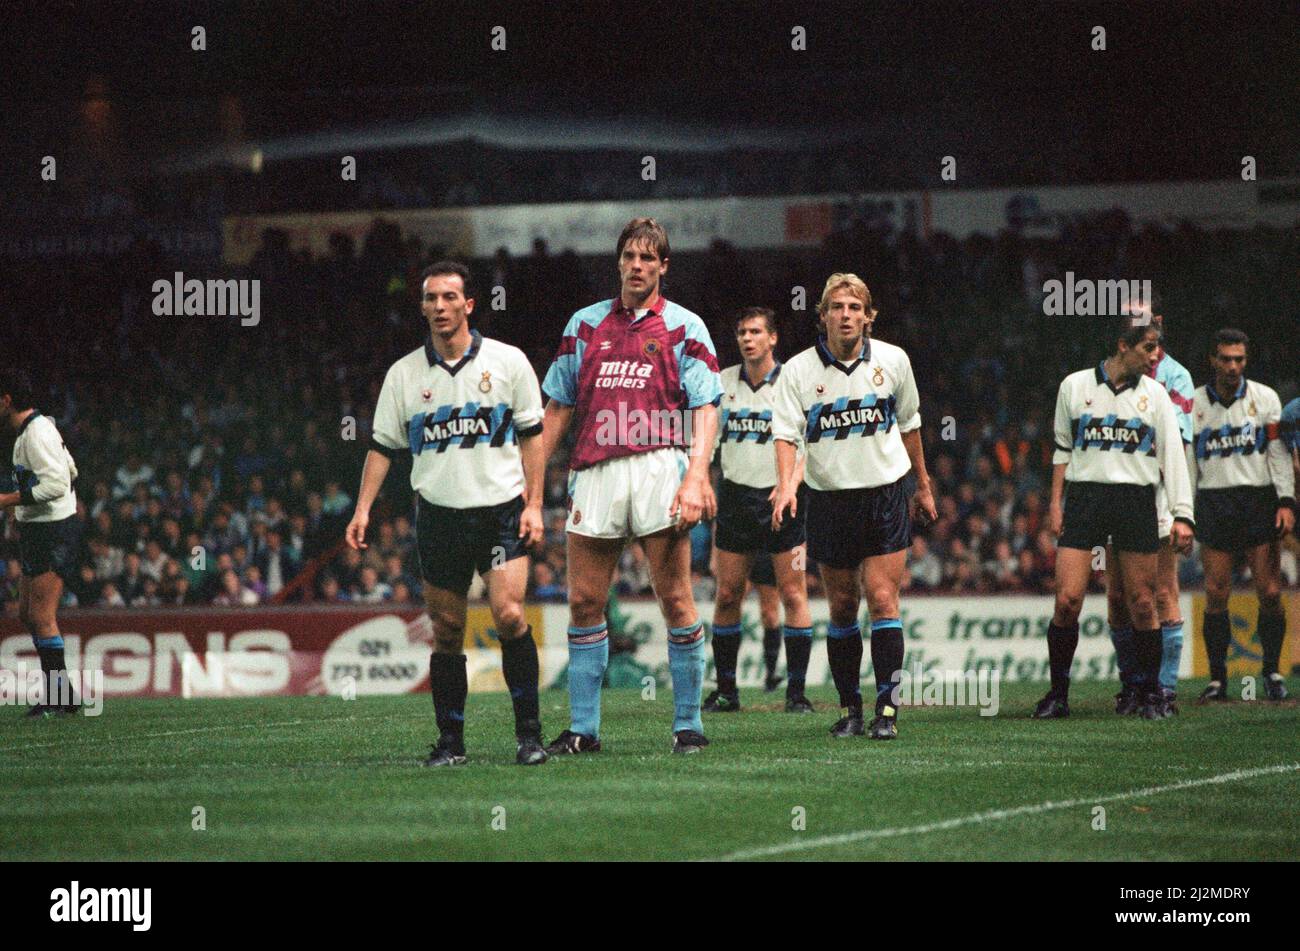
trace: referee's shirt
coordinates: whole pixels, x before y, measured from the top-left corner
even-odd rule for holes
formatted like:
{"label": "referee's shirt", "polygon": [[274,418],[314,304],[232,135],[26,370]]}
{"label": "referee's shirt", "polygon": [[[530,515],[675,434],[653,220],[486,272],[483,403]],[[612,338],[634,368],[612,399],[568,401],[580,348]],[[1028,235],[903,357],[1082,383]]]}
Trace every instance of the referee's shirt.
{"label": "referee's shirt", "polygon": [[909,358],[900,347],[866,337],[857,356],[847,365],[833,358],[822,335],[816,344],[786,362],[776,382],[773,403],[773,437],[804,446],[806,459],[805,481],[813,490],[824,491],[878,487],[895,483],[912,467],[901,434],[920,428],[919,398]]}
{"label": "referee's shirt", "polygon": [[399,451],[412,453],[411,487],[431,504],[458,509],[499,505],[524,493],[525,481],[517,437],[541,433],[543,411],[538,378],[521,350],[472,331],[472,343],[458,363],[449,366],[434,349],[431,339],[392,365],[385,378],[375,412],[371,448],[393,458]]}
{"label": "referee's shirt", "polygon": [[1192,474],[1194,488],[1215,489],[1249,486],[1275,486],[1279,500],[1294,500],[1294,474],[1289,453],[1280,431],[1282,408],[1276,390],[1252,380],[1243,379],[1236,392],[1225,396],[1218,394],[1211,383],[1194,390],[1194,446],[1195,468]]}
{"label": "referee's shirt", "polygon": [[73,516],[76,512],[76,497],[73,485],[78,473],[74,460],[66,448],[53,421],[35,410],[19,428],[13,450],[13,476],[21,499],[14,512],[19,522],[53,522]]}
{"label": "referee's shirt", "polygon": [[1192,524],[1193,507],[1189,473],[1175,406],[1164,387],[1149,376],[1140,376],[1135,383],[1116,387],[1107,375],[1103,363],[1092,369],[1078,371],[1067,376],[1060,385],[1055,414],[1055,441],[1054,464],[1067,464],[1065,477],[1068,481],[1110,484],[1160,485],[1162,474],[1172,516]]}

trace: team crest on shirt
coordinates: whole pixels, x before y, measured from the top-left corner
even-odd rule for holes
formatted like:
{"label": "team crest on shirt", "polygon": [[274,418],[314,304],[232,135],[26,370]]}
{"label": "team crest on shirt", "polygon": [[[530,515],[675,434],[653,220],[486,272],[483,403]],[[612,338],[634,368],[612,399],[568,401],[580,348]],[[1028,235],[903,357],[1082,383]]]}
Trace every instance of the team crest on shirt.
{"label": "team crest on shirt", "polygon": [[883,369],[878,364],[874,369],[872,380],[873,384],[877,386],[883,385],[884,381]]}
{"label": "team crest on shirt", "polygon": [[489,371],[483,371],[481,375],[481,379],[478,385],[478,389],[484,393],[489,393],[492,388],[491,375]]}
{"label": "team crest on shirt", "polygon": [[1256,403],[1252,400],[1248,406],[1248,414],[1252,416],[1256,416]]}
{"label": "team crest on shirt", "polygon": [[1137,405],[1138,412],[1145,412],[1148,408],[1148,398],[1144,395],[1139,398]]}
{"label": "team crest on shirt", "polygon": [[654,357],[660,352],[661,346],[660,341],[654,338],[650,338],[645,341],[642,347],[643,354],[647,357]]}

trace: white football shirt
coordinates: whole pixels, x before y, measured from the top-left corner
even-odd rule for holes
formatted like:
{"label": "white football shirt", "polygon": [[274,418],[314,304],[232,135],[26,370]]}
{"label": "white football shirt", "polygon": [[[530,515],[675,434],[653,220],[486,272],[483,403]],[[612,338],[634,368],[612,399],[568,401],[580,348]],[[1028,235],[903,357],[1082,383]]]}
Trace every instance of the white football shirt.
{"label": "white football shirt", "polygon": [[58,521],[76,514],[76,497],[73,483],[77,478],[78,470],[53,421],[35,410],[19,428],[13,449],[12,459],[15,484],[20,494],[20,503],[14,508],[18,522]]}
{"label": "white football shirt", "polygon": [[775,384],[782,371],[782,364],[778,362],[757,386],[749,382],[742,364],[723,369],[720,374],[723,392],[717,441],[720,447],[723,478],[733,483],[758,488],[771,488],[777,484],[775,449],[772,437],[773,397]]}
{"label": "white football shirt", "polygon": [[1244,486],[1275,486],[1280,499],[1294,499],[1294,474],[1288,449],[1280,434],[1281,402],[1275,390],[1254,380],[1243,379],[1236,393],[1226,397],[1219,395],[1210,383],[1195,389],[1193,403],[1193,450],[1195,466],[1192,476],[1193,488],[1214,489]]}
{"label": "white football shirt", "polygon": [[805,482],[818,492],[892,485],[912,468],[901,434],[920,428],[919,398],[909,358],[901,348],[879,340],[865,339],[859,355],[847,365],[833,358],[823,338],[785,363],[774,390],[773,438],[804,446],[806,459]]}
{"label": "white football shirt", "polygon": [[391,457],[398,452],[412,453],[411,486],[429,503],[455,509],[498,505],[523,494],[525,483],[518,438],[541,434],[543,411],[539,382],[525,355],[517,348],[482,336],[474,330],[470,347],[456,365],[445,364],[427,337],[424,345],[394,363],[385,378],[375,411],[371,448]]}

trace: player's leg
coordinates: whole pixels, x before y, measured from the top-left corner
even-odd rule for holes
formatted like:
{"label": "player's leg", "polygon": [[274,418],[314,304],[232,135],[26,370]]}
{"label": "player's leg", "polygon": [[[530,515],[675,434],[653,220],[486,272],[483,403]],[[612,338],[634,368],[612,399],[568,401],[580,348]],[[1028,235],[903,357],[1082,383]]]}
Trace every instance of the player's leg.
{"label": "player's leg", "polygon": [[689,535],[670,528],[642,538],[647,557],[651,580],[668,629],[668,653],[674,700],[674,750],[693,753],[708,742],[703,737],[700,704],[705,663],[703,628],[698,616],[691,587]]}
{"label": "player's leg", "polygon": [[747,585],[747,579],[753,555],[716,548],[717,593],[712,631],[712,646],[718,688],[704,701],[704,712],[730,712],[739,710],[738,691],[736,681],[738,657],[741,638],[741,608]]}
{"label": "player's leg", "polygon": [[423,597],[433,630],[433,648],[430,660],[430,686],[440,737],[425,764],[429,766],[454,766],[465,764],[464,730],[465,708],[468,686],[464,640],[467,606],[465,592],[437,586],[426,579],[423,586]]}
{"label": "player's leg", "polygon": [[1228,602],[1231,589],[1234,554],[1202,543],[1201,549],[1205,578],[1205,606],[1202,622],[1202,627],[1209,668],[1210,682],[1198,699],[1199,703],[1228,699],[1226,666],[1228,650],[1231,642],[1231,630],[1228,612]]}
{"label": "player's leg", "polygon": [[771,556],[777,584],[777,589],[784,609],[785,623],[783,631],[787,664],[786,711],[802,713],[814,711],[804,694],[807,669],[811,650],[811,617],[808,605],[806,570],[806,544]]}
{"label": "player's leg", "polygon": [[1164,713],[1159,677],[1163,649],[1156,600],[1156,583],[1159,561],[1159,552],[1136,552],[1119,550],[1117,557],[1124,584],[1129,615],[1133,624],[1133,683],[1141,695],[1142,703],[1139,715],[1148,719],[1160,718]]}
{"label": "player's leg", "polygon": [[1182,616],[1178,575],[1178,555],[1168,537],[1162,539],[1158,559],[1155,596],[1162,641],[1162,656],[1159,674],[1159,682],[1164,695],[1166,713],[1177,713],[1176,694],[1184,640],[1184,620]]}
{"label": "player's leg", "polygon": [[1107,544],[1105,553],[1108,614],[1108,624],[1115,654],[1121,688],[1116,697],[1116,713],[1122,715],[1135,714],[1139,706],[1136,691],[1131,682],[1132,662],[1132,641],[1133,629],[1128,613],[1122,573],[1118,569],[1113,546]]}
{"label": "player's leg", "polygon": [[512,700],[517,744],[517,762],[521,765],[536,765],[546,761],[547,756],[542,746],[538,691],[539,667],[537,649],[532,630],[524,616],[524,601],[527,585],[530,559],[524,554],[486,572],[485,578],[491,613],[501,643],[503,675]]}
{"label": "player's leg", "polygon": [[755,564],[750,573],[750,580],[758,596],[761,622],[763,631],[764,685],[765,692],[771,692],[779,685],[781,678],[777,675],[782,639],[781,610],[782,604],[776,579],[772,556],[765,552],[756,557]]}
{"label": "player's leg", "polygon": [[1090,548],[1058,547],[1055,570],[1056,592],[1052,619],[1047,633],[1051,685],[1048,693],[1038,704],[1033,714],[1035,718],[1051,719],[1068,716],[1068,696],[1071,670],[1079,636],[1079,618],[1083,600],[1092,571],[1092,552]]}
{"label": "player's leg", "polygon": [[547,748],[548,754],[592,752],[599,751],[600,693],[609,657],[609,646],[606,613],[609,592],[624,544],[623,539],[582,535],[571,531],[567,534],[567,563],[569,583],[570,623],[568,630],[569,661],[567,674],[572,723]]}
{"label": "player's leg", "polygon": [[871,621],[871,655],[876,686],[875,717],[869,730],[872,739],[891,739],[897,736],[896,722],[897,708],[892,701],[891,692],[897,683],[896,676],[902,671],[905,651],[899,603],[899,592],[905,570],[907,551],[903,550],[869,557],[864,565],[864,583]]}
{"label": "player's leg", "polygon": [[[28,711],[30,716],[76,713],[80,706],[67,674],[64,645],[57,621],[57,610],[63,591],[63,579],[52,569],[37,575],[20,580],[20,615],[35,644],[42,667],[45,695],[43,704]],[[26,597],[21,596],[25,581]]]}
{"label": "player's leg", "polygon": [[1277,540],[1248,549],[1247,554],[1259,602],[1259,610],[1257,627],[1263,655],[1262,671],[1267,699],[1277,701],[1284,700],[1288,696],[1283,675],[1279,672],[1279,664],[1286,633],[1286,619],[1281,600],[1280,548]]}
{"label": "player's leg", "polygon": [[833,735],[841,737],[862,735],[865,731],[860,683],[860,672],[863,649],[858,614],[861,602],[862,565],[846,568],[821,564],[820,574],[828,602],[830,618],[827,634],[827,654],[833,681],[837,690],[839,705],[846,713],[831,729]]}

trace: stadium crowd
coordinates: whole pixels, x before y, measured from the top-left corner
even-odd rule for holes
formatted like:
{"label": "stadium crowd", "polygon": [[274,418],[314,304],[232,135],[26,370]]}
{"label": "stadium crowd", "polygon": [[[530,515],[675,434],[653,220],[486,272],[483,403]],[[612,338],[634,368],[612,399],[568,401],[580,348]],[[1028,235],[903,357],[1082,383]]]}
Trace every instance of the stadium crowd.
{"label": "stadium crowd", "polygon": [[[119,254],[84,260],[34,260],[4,271],[5,322],[15,327],[13,346],[44,393],[37,407],[55,418],[79,466],[79,566],[65,593],[67,606],[253,605],[282,600],[419,603],[409,487],[399,464],[372,516],[369,549],[356,553],[339,544],[352,507],[373,407],[386,366],[421,340],[418,274],[443,253],[378,220],[359,248],[341,234],[321,260],[290,249],[283,233],[268,232],[246,275],[262,281],[260,323],[246,328],[230,318],[156,317],[150,309],[150,282],[176,265],[158,246],[137,242]],[[676,255],[665,293],[705,317],[724,366],[739,360],[728,318],[742,304],[774,307],[781,322],[780,356],[788,357],[815,339],[814,311],[791,312],[792,289],[801,285],[814,302],[822,279],[834,270],[856,270],[870,283],[881,311],[875,334],[909,350],[921,390],[924,437],[941,517],[913,541],[907,585],[914,592],[1050,592],[1055,543],[1045,529],[1055,389],[1062,375],[1099,359],[1105,346],[1090,318],[1046,317],[1041,304],[1043,281],[1071,270],[1098,278],[1149,275],[1163,299],[1169,350],[1204,383],[1206,341],[1218,325],[1242,325],[1252,336],[1250,373],[1293,397],[1300,344],[1295,338],[1297,237],[1296,231],[1202,232],[1189,227],[1136,229],[1117,213],[1063,224],[1050,238],[1010,229],[995,237],[917,239],[864,219],[834,235],[816,252],[746,257],[722,242],[703,253]],[[612,261],[551,252],[542,242],[519,260],[504,252],[473,264],[480,289],[504,287],[508,307],[493,311],[481,292],[474,322],[485,333],[522,347],[542,377],[568,314],[614,289]],[[562,455],[546,475],[546,542],[531,564],[530,598],[540,601],[565,599],[565,469]],[[625,597],[651,593],[645,556],[634,543],[623,557],[616,590]],[[19,568],[11,524],[3,537],[1,601],[14,612]],[[712,596],[708,525],[698,528],[693,545],[697,597]],[[1183,583],[1199,582],[1196,554],[1183,560]],[[1295,584],[1295,558],[1286,554],[1283,574]],[[48,342],[49,327],[65,327],[57,347]]]}

